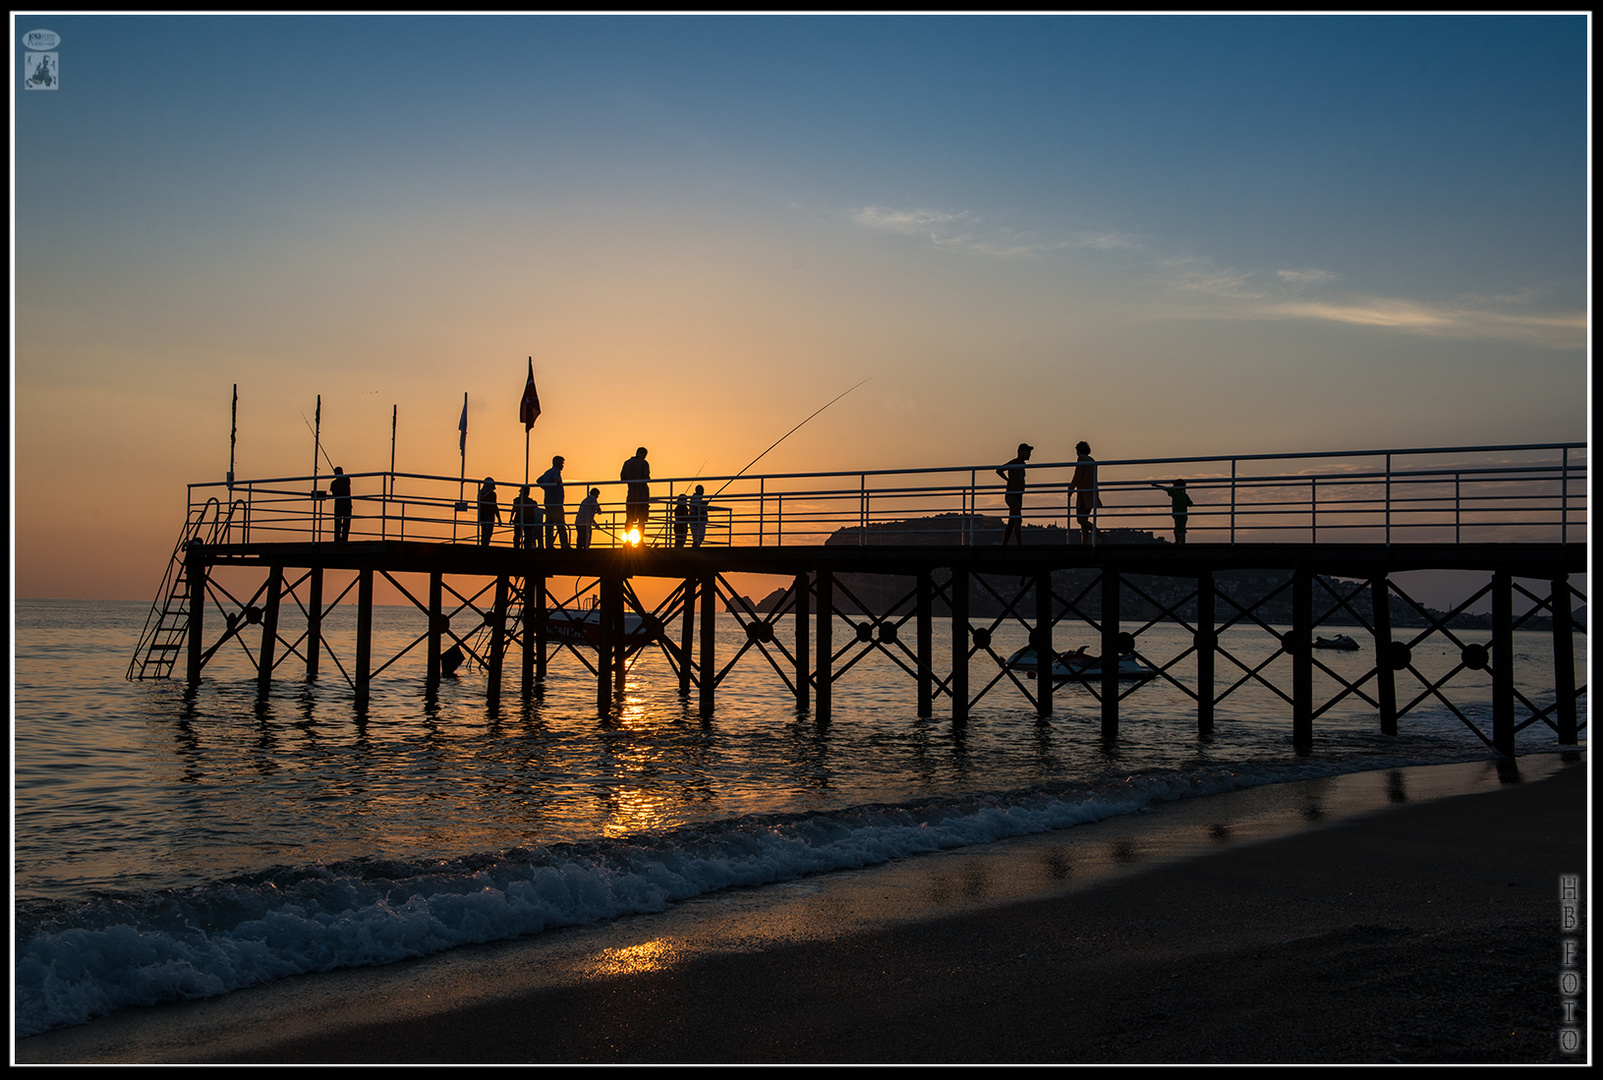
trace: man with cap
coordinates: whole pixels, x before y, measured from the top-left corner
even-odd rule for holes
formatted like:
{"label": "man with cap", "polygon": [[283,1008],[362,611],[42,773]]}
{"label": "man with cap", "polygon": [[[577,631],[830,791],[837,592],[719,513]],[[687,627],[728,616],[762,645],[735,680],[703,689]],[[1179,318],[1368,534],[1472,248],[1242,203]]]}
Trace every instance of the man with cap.
{"label": "man with cap", "polygon": [[1026,443],[1019,443],[1017,457],[995,471],[1006,481],[1005,501],[1009,509],[1009,517],[1002,541],[1004,547],[1010,536],[1016,538],[1018,544],[1022,546],[1022,502],[1025,483],[1025,464],[1030,458],[1033,447]]}
{"label": "man with cap", "polygon": [[568,531],[565,519],[565,502],[562,475],[565,459],[561,456],[553,456],[552,466],[535,481],[543,493],[545,532],[545,547],[549,550],[555,550],[559,538],[563,549],[570,548]]}

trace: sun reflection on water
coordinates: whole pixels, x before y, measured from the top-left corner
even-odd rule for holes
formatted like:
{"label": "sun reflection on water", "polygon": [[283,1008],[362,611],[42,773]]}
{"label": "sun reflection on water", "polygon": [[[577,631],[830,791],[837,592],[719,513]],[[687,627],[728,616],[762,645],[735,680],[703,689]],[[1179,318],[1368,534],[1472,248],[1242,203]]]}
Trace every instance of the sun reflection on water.
{"label": "sun reflection on water", "polygon": [[674,943],[665,939],[656,939],[625,947],[605,950],[600,954],[595,965],[599,974],[620,975],[661,970],[678,961],[681,951]]}

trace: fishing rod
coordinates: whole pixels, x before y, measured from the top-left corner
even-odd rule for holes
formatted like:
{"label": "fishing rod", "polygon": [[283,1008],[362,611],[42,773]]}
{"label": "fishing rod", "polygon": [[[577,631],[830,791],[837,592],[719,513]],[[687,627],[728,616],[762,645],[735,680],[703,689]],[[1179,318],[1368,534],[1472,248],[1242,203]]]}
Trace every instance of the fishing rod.
{"label": "fishing rod", "polygon": [[866,378],[835,397],[828,402],[787,432],[761,453],[736,474],[728,479],[711,498],[715,498],[719,494],[760,460],[797,430],[826,409],[871,379]]}

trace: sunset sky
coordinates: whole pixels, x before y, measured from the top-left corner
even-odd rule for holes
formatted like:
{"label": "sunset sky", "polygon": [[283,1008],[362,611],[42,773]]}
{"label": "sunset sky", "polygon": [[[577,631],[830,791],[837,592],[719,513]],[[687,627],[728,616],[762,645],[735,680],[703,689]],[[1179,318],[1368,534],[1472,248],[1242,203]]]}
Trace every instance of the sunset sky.
{"label": "sunset sky", "polygon": [[[522,479],[525,435],[516,413],[530,356],[544,409],[530,443],[536,468],[562,453],[571,479],[611,479],[637,445],[648,445],[655,477],[732,474],[817,407],[868,379],[762,461],[768,472],[1002,463],[1024,439],[1040,461],[1067,461],[1082,438],[1104,459],[1582,440],[1589,436],[1589,26],[1586,16],[967,16],[175,17],[21,15],[13,17],[13,496],[15,596],[151,599],[183,520],[185,485],[227,473],[232,387],[239,388],[238,476],[307,474],[314,454],[307,423],[321,394],[323,446],[349,472],[388,468],[393,407],[398,470],[456,476],[463,393],[470,406],[466,475]],[[60,89],[23,92],[23,32],[59,33]]]}

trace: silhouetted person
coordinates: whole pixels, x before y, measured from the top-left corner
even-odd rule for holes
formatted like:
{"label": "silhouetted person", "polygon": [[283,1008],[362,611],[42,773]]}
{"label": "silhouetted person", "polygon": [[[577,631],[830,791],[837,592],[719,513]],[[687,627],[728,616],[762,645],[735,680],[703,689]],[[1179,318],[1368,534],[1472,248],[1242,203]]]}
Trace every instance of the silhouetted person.
{"label": "silhouetted person", "polygon": [[564,492],[561,475],[565,460],[562,456],[553,456],[551,467],[537,479],[537,483],[543,492],[545,531],[545,547],[554,550],[559,537],[564,550],[571,547],[565,519]]}
{"label": "silhouetted person", "polygon": [[1082,441],[1076,444],[1077,464],[1067,490],[1076,492],[1076,517],[1081,527],[1082,543],[1091,543],[1093,538],[1092,514],[1094,509],[1103,506],[1098,493],[1096,461],[1091,457],[1089,443]]}
{"label": "silhouetted person", "polygon": [[687,495],[681,494],[675,499],[673,511],[673,530],[675,547],[683,547],[689,530],[691,515]]}
{"label": "silhouetted person", "polygon": [[352,503],[350,479],[344,475],[341,467],[335,466],[334,475],[330,483],[330,492],[334,498],[334,530],[336,543],[348,540],[352,517]]}
{"label": "silhouetted person", "polygon": [[1005,501],[1009,510],[1009,519],[1001,542],[1005,546],[1010,536],[1015,537],[1022,546],[1022,503],[1025,484],[1025,464],[1030,457],[1034,447],[1020,442],[1016,457],[995,472],[1006,481]]}
{"label": "silhouetted person", "polygon": [[626,499],[626,530],[637,525],[643,543],[645,538],[649,507],[649,488],[647,482],[650,478],[646,447],[639,447],[633,457],[625,461],[620,472],[620,479],[627,482]]}
{"label": "silhouetted person", "polygon": [[689,501],[690,528],[694,547],[702,547],[709,518],[710,505],[706,499],[703,485],[697,485]]}
{"label": "silhouetted person", "polygon": [[478,491],[478,519],[480,527],[480,546],[486,546],[490,544],[494,529],[500,520],[500,515],[494,478],[486,477]]}
{"label": "silhouetted person", "polygon": [[590,488],[587,495],[581,502],[576,512],[575,522],[577,546],[579,550],[586,550],[590,548],[592,531],[599,511],[600,488]]}
{"label": "silhouetted person", "polygon": [[1176,544],[1184,544],[1188,517],[1188,508],[1194,504],[1186,491],[1186,481],[1178,478],[1170,488],[1155,482],[1151,485],[1167,494],[1171,499]]}
{"label": "silhouetted person", "polygon": [[529,485],[523,485],[512,503],[511,516],[514,529],[514,546],[533,551],[541,546],[541,527],[542,517],[539,503],[531,497]]}

